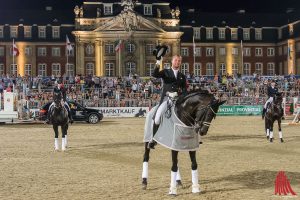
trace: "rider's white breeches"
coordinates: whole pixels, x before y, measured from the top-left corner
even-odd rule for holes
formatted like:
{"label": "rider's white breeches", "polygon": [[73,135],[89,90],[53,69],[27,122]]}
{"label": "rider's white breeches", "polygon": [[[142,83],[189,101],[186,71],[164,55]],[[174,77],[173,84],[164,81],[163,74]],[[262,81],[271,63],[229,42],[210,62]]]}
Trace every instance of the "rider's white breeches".
{"label": "rider's white breeches", "polygon": [[166,112],[167,111],[168,101],[170,105],[171,103],[173,102],[169,99],[165,101],[158,107],[155,117],[154,122],[156,125],[160,124],[162,114]]}
{"label": "rider's white breeches", "polygon": [[273,101],[273,97],[271,97],[265,102],[264,106],[264,110],[265,108],[266,110],[268,103],[272,103]]}

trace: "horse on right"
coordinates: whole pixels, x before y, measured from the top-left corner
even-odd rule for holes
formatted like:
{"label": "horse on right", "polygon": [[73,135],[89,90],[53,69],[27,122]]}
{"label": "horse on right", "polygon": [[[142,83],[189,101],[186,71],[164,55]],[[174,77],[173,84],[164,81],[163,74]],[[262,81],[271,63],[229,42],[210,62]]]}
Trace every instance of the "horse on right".
{"label": "horse on right", "polygon": [[284,114],[282,104],[283,99],[282,94],[283,93],[277,93],[273,98],[273,102],[271,103],[267,106],[267,110],[265,114],[265,128],[267,139],[271,142],[273,142],[274,138],[273,137],[273,132],[274,122],[277,121],[278,123],[278,127],[280,142],[282,143],[284,142],[282,132],[281,125],[281,121]]}

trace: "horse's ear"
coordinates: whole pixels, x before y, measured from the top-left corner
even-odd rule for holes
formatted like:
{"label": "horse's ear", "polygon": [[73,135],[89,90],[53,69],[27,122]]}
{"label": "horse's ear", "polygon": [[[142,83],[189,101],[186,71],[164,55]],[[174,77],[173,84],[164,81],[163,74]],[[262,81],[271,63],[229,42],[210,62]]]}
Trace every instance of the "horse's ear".
{"label": "horse's ear", "polygon": [[224,104],[226,101],[227,100],[222,100],[224,101],[219,101],[218,106],[219,104],[219,106]]}

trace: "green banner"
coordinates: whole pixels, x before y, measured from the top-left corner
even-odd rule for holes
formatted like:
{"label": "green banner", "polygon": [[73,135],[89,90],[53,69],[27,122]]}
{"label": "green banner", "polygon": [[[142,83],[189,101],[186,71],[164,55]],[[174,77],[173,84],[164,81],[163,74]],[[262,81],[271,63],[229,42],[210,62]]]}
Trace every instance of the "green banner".
{"label": "green banner", "polygon": [[254,106],[250,106],[244,105],[246,106],[220,106],[219,110],[217,114],[217,115],[224,116],[242,116],[257,115],[261,115],[262,113],[262,106],[260,105]]}

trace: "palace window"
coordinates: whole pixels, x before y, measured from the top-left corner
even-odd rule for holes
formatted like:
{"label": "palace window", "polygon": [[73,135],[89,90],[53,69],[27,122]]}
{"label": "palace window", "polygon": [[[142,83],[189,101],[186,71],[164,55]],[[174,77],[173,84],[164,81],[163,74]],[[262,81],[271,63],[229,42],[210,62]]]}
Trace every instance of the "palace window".
{"label": "palace window", "polygon": [[181,70],[182,73],[186,75],[189,71],[189,63],[182,63]]}
{"label": "palace window", "polygon": [[46,38],[46,27],[44,26],[39,26],[38,29],[38,37],[41,38]]}
{"label": "palace window", "polygon": [[38,75],[43,77],[47,76],[47,70],[46,72],[47,66],[45,63],[39,63],[38,66]]}
{"label": "palace window", "polygon": [[27,38],[31,38],[32,36],[32,30],[31,26],[24,26],[24,37]]}
{"label": "palace window", "polygon": [[267,75],[272,76],[276,75],[275,74],[275,63],[268,63],[267,66]]}
{"label": "palace window", "polygon": [[262,75],[263,71],[263,64],[261,63],[255,63],[255,72],[260,75]]}
{"label": "palace window", "polygon": [[113,4],[104,4],[104,15],[112,15],[113,13]]}
{"label": "palace window", "polygon": [[13,38],[17,38],[18,36],[18,27],[16,26],[11,26],[10,29],[10,37]]}
{"label": "palace window", "polygon": [[61,47],[52,47],[52,56],[59,57],[61,55],[60,48]]}
{"label": "palace window", "polygon": [[251,67],[250,63],[244,63],[244,66],[243,71],[244,75],[250,75],[251,73]]}
{"label": "palace window", "polygon": [[133,75],[136,73],[136,63],[132,62],[127,62],[126,65],[126,70],[125,68],[126,72],[125,70],[126,76]]}
{"label": "palace window", "polygon": [[220,68],[219,68],[221,76],[222,75],[226,75],[226,67],[225,63],[220,63]]}
{"label": "palace window", "polygon": [[94,75],[95,73],[94,72],[95,70],[94,63],[86,63],[86,75]]}
{"label": "palace window", "polygon": [[38,47],[38,56],[46,56],[47,54],[47,52],[46,47]]}
{"label": "palace window", "polygon": [[52,38],[60,38],[60,27],[56,26],[54,27],[52,27]]}
{"label": "palace window", "polygon": [[202,75],[201,68],[201,63],[195,63],[194,66],[194,76],[201,76]]}
{"label": "palace window", "polygon": [[146,76],[152,76],[153,72],[154,72],[155,64],[155,63],[148,62],[147,64],[146,62]]}
{"label": "palace window", "polygon": [[144,15],[152,15],[152,5],[150,4],[144,4]]}
{"label": "palace window", "polygon": [[66,70],[66,74],[69,78],[69,76],[74,76],[75,73],[74,68],[74,64],[70,63],[69,63],[67,65],[66,63],[66,68],[65,72]]}
{"label": "palace window", "polygon": [[110,77],[113,76],[114,76],[114,63],[108,62],[105,64],[105,72],[106,76]]}
{"label": "palace window", "polygon": [[206,75],[211,76],[215,75],[214,74],[214,64],[212,63],[207,63],[206,66]]}
{"label": "palace window", "polygon": [[53,63],[52,66],[52,75],[56,76],[61,75],[61,67],[59,63]]}

